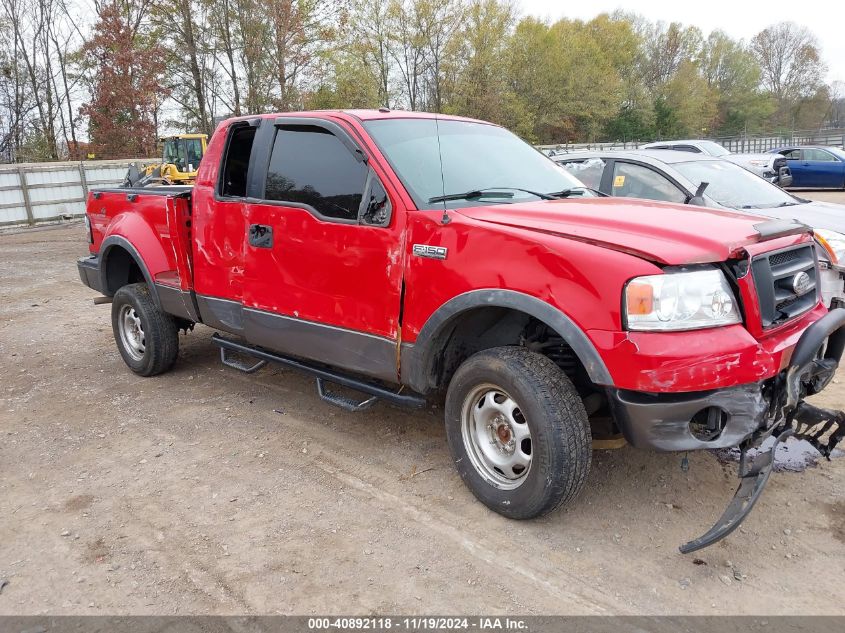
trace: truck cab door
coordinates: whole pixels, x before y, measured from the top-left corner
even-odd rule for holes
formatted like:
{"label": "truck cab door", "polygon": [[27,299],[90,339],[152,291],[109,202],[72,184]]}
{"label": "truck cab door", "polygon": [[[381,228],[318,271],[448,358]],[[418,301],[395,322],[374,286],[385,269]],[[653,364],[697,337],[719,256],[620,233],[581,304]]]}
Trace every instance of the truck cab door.
{"label": "truck cab door", "polygon": [[249,121],[237,121],[212,139],[209,155],[221,157],[219,165],[203,164],[193,191],[192,208],[192,222],[194,283],[197,305],[203,323],[236,334],[243,333],[243,318],[242,309],[246,247],[245,235],[247,230],[246,209],[248,179],[255,159],[254,142],[260,119]]}
{"label": "truck cab door", "polygon": [[806,169],[807,177],[805,181],[807,184],[802,186],[822,187],[826,188],[833,187],[839,188],[843,186],[843,175],[842,164],[836,156],[822,149],[814,148],[804,148],[802,155],[802,166]]}
{"label": "truck cab door", "polygon": [[787,160],[788,165],[793,178],[792,186],[801,187],[811,186],[808,179],[808,171],[809,167],[806,161],[802,160],[802,150],[799,148],[793,148],[788,150],[784,150],[780,152]]}
{"label": "truck cab door", "polygon": [[310,118],[279,117],[275,125],[262,130],[260,144],[266,153],[258,164],[269,166],[247,205],[246,263],[244,283],[244,322],[247,341],[263,347],[394,382],[398,379],[397,354],[402,294],[404,213],[398,213],[397,194],[388,192],[388,178],[343,127],[332,121]]}

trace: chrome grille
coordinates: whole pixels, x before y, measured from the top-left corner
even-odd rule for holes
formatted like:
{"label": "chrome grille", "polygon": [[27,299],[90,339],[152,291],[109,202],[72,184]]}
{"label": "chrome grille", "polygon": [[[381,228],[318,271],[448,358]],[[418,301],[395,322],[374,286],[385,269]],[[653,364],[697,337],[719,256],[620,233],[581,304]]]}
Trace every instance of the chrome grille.
{"label": "chrome grille", "polygon": [[[818,273],[814,247],[809,244],[756,256],[752,261],[752,270],[759,303],[763,328],[779,325],[811,309],[818,302],[818,290],[817,285]],[[805,288],[800,292],[796,291],[796,285],[800,291],[800,281],[804,281]],[[808,280],[803,279],[802,274],[806,275]]]}

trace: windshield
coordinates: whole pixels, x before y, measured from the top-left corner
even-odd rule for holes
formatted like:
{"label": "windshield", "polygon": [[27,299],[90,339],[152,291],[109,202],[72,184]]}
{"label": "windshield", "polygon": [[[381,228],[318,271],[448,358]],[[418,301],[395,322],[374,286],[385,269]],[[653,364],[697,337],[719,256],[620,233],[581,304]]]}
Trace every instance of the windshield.
{"label": "windshield", "polygon": [[163,161],[166,164],[174,164],[181,171],[183,171],[184,165],[184,153],[180,151],[180,146],[179,139],[167,139],[164,144]]}
{"label": "windshield", "polygon": [[202,147],[202,142],[200,138],[183,139],[185,149],[185,153],[188,171],[196,171],[198,167],[203,154]]}
{"label": "windshield", "polygon": [[675,167],[679,172],[692,182],[696,188],[703,182],[710,183],[704,192],[706,196],[723,206],[736,209],[760,209],[799,204],[798,200],[778,187],[734,164],[726,161],[711,161],[678,162]]}
{"label": "windshield", "polygon": [[[489,124],[450,120],[420,119],[384,119],[365,122],[365,126],[380,148],[420,209],[437,209],[512,203],[539,199],[530,192],[548,194],[583,187],[583,184],[551,160],[505,129]],[[475,195],[470,198],[431,203],[431,199],[466,192],[483,193],[489,191],[488,195]],[[507,197],[494,193],[505,189]],[[583,195],[593,195],[585,190]]]}
{"label": "windshield", "polygon": [[725,156],[731,153],[728,150],[719,144],[715,142],[709,141],[700,141],[700,147],[710,155],[717,157]]}

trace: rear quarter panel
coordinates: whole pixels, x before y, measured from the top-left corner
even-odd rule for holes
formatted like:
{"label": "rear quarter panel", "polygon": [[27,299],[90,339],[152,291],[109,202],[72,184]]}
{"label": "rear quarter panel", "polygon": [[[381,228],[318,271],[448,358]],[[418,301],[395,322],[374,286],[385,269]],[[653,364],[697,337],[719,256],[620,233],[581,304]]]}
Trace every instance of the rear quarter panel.
{"label": "rear quarter panel", "polygon": [[99,253],[103,261],[107,261],[108,248],[101,252],[103,243],[112,236],[123,238],[133,246],[142,261],[138,263],[143,265],[153,280],[177,286],[188,284],[190,279],[181,279],[177,259],[177,251],[182,245],[168,218],[168,209],[175,210],[178,204],[187,204],[186,200],[175,201],[172,197],[139,193],[133,202],[126,191],[94,191],[88,194],[87,213],[91,223],[93,240],[90,249],[93,254]]}

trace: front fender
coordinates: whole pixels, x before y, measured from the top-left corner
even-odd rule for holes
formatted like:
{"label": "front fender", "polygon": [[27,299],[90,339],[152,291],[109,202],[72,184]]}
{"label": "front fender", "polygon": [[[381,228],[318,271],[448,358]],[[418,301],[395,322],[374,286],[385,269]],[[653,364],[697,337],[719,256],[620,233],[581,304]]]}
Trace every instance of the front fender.
{"label": "front fender", "polygon": [[612,385],[610,373],[596,349],[583,331],[565,314],[550,304],[538,298],[516,291],[491,288],[470,291],[452,298],[435,311],[425,323],[413,345],[403,343],[401,363],[402,381],[423,394],[429,390],[428,378],[438,350],[436,342],[445,329],[459,315],[472,309],[482,307],[500,307],[514,309],[529,315],[546,324],[567,342],[584,366],[592,382],[604,385]]}

